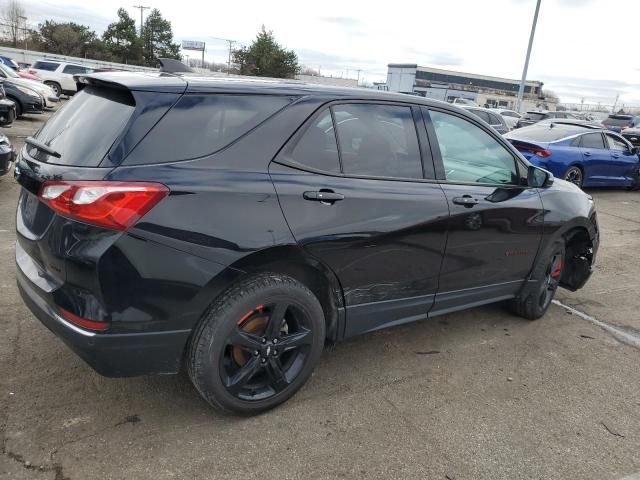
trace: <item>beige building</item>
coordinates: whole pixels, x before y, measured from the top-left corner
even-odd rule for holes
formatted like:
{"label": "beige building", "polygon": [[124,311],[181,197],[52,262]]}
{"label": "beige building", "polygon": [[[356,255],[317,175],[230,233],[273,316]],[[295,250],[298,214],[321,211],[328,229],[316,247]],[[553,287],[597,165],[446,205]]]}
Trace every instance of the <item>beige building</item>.
{"label": "beige building", "polygon": [[[482,107],[493,107],[511,109],[515,109],[520,81],[518,80],[418,66],[417,64],[389,64],[386,84],[378,85],[379,89],[416,95],[432,98],[452,103],[457,97],[473,101]],[[543,82],[537,81],[526,81],[523,100],[522,111],[541,109],[556,110],[557,100],[545,98],[543,94]]]}

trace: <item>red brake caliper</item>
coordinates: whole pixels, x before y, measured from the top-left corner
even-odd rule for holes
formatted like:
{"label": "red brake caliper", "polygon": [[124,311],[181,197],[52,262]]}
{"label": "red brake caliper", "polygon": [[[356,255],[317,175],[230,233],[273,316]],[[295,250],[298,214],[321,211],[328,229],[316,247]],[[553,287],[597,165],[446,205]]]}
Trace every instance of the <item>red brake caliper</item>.
{"label": "red brake caliper", "polygon": [[563,258],[561,257],[556,260],[555,264],[551,273],[552,278],[558,278],[561,274],[563,266]]}

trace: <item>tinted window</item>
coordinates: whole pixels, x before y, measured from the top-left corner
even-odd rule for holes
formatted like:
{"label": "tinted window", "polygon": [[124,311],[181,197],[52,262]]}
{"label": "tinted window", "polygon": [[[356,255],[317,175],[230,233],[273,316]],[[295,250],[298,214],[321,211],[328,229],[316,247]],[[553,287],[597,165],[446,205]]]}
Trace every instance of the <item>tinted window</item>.
{"label": "tinted window", "polygon": [[55,158],[33,148],[29,148],[29,154],[39,160],[57,164],[85,166],[98,166],[117,137],[122,131],[134,110],[134,101],[130,93],[124,91],[87,87],[73,97],[65,107],[58,110],[34,137],[61,154],[61,158]]}
{"label": "tinted window", "polygon": [[484,111],[480,110],[470,109],[469,111],[479,118],[483,120],[488,123],[490,123],[490,118],[488,113]]}
{"label": "tinted window", "polygon": [[519,118],[521,116],[515,112],[509,111],[504,111],[500,113],[502,114],[500,115],[507,117]]}
{"label": "tinted window", "polygon": [[497,126],[502,126],[502,120],[496,115],[492,113],[489,113],[490,122],[488,122],[492,125]]}
{"label": "tinted window", "polygon": [[54,62],[49,62],[37,61],[33,64],[32,68],[41,70],[50,71],[55,71],[58,67],[61,64]]}
{"label": "tinted window", "polygon": [[333,106],[344,174],[365,175],[406,178],[423,178],[417,135],[410,107],[361,104]]}
{"label": "tinted window", "polygon": [[333,172],[340,172],[340,166],[334,128],[330,112],[328,109],[322,113],[304,133],[295,146],[291,154],[292,160],[300,164],[308,166],[315,169]]}
{"label": "tinted window", "polygon": [[483,130],[463,119],[452,115],[431,110],[430,114],[435,130],[447,180],[461,182],[472,182],[500,184],[520,183],[514,156],[495,139]]}
{"label": "tinted window", "polygon": [[544,113],[534,112],[528,112],[522,116],[523,119],[530,120],[538,121],[543,119],[547,117]]}
{"label": "tinted window", "polygon": [[579,144],[582,148],[603,149],[605,148],[602,136],[600,133],[593,133],[589,134],[585,134],[580,137],[580,144]]}
{"label": "tinted window", "polygon": [[610,150],[621,151],[625,152],[629,149],[628,148],[627,144],[621,139],[612,135],[606,134],[607,142]]}
{"label": "tinted window", "polygon": [[89,68],[80,66],[72,65],[67,65],[63,68],[62,73],[67,74],[81,74],[89,72],[90,70]]}
{"label": "tinted window", "polygon": [[127,163],[159,163],[191,159],[214,153],[228,145],[254,128],[292,101],[291,97],[260,95],[239,95],[197,94],[183,96],[136,148],[133,152],[134,157]]}

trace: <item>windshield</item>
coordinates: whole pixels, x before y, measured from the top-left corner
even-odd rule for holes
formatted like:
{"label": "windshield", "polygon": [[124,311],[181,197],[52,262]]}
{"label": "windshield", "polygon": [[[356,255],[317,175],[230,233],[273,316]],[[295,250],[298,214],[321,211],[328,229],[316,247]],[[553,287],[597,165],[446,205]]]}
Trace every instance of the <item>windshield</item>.
{"label": "windshield", "polygon": [[5,65],[1,63],[0,64],[0,69],[7,77],[12,78],[20,78],[20,76],[12,69]]}

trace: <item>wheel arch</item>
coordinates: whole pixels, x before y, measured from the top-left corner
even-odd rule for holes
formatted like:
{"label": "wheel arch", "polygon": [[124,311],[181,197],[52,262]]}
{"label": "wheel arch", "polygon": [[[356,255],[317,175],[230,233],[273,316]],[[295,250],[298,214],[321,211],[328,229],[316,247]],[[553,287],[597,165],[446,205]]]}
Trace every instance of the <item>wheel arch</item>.
{"label": "wheel arch", "polygon": [[311,255],[298,245],[284,245],[261,250],[241,259],[232,265],[234,269],[244,272],[244,276],[268,272],[274,272],[290,276],[304,285],[315,295],[322,307],[325,315],[326,339],[329,343],[334,343],[341,337],[344,324],[344,300],[342,288],[337,277],[331,269]]}
{"label": "wheel arch", "polygon": [[595,258],[595,252],[593,238],[588,228],[583,225],[575,225],[564,232],[561,237],[565,242],[565,264],[560,281],[561,286],[569,290],[574,291],[582,287],[591,275],[593,265]]}
{"label": "wheel arch", "polygon": [[329,343],[334,343],[341,338],[344,327],[344,301],[341,285],[332,270],[296,245],[285,245],[263,249],[246,256],[220,271],[202,290],[194,301],[200,313],[198,318],[203,318],[211,304],[221,295],[233,285],[238,283],[253,275],[267,272],[271,272],[288,275],[307,287],[318,299],[325,315],[326,339]]}
{"label": "wheel arch", "polygon": [[6,98],[12,101],[16,104],[16,107],[19,107],[22,114],[23,112],[24,114],[24,107],[22,103],[18,98],[11,94],[6,94]]}

